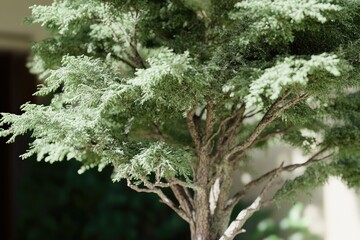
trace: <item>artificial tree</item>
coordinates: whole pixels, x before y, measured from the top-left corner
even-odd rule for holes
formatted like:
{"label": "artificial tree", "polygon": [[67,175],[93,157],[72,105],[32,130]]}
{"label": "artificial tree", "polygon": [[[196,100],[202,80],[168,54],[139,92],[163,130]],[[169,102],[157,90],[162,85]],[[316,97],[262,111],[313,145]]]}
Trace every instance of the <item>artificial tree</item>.
{"label": "artificial tree", "polygon": [[[51,37],[34,44],[30,70],[44,80],[35,95],[52,97],[49,105],[27,103],[22,106],[23,113],[19,115],[2,113],[0,136],[10,136],[9,143],[17,136],[30,132],[34,139],[23,159],[36,154],[38,159],[52,162],[74,159],[83,164],[79,172],[96,167],[100,170],[110,164],[114,169],[112,177],[114,182],[126,179],[128,186],[137,191],[157,194],[161,200],[189,224],[192,240],[232,239],[244,230],[242,225],[261,207],[283,199],[293,198],[297,192],[309,190],[324,183],[329,176],[339,176],[352,187],[359,186],[360,162],[359,155],[360,124],[359,61],[360,37],[360,2],[352,0],[235,0],[216,1],[204,0],[58,0],[47,6],[33,6],[29,22],[39,23],[49,31]],[[280,164],[270,171],[264,173],[234,192],[233,179],[235,174],[253,166],[250,150],[266,146],[273,139],[272,143],[285,142],[304,151],[310,158],[301,164]],[[255,200],[230,221],[230,216],[237,203],[255,189],[260,189]],[[301,176],[282,182],[276,181],[285,173],[299,168],[306,168]],[[271,187],[277,190],[275,195],[268,194]]]}

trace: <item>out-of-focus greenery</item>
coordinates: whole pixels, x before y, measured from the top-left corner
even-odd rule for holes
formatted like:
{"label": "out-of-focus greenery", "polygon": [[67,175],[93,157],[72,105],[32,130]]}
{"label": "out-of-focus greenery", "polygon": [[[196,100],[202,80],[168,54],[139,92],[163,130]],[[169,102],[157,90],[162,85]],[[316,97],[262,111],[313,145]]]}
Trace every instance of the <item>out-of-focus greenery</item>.
{"label": "out-of-focus greenery", "polygon": [[303,215],[304,206],[300,203],[296,203],[290,210],[286,216],[278,222],[271,215],[272,212],[269,210],[263,210],[255,214],[251,221],[247,222],[244,228],[246,232],[240,235],[235,238],[237,240],[249,240],[247,239],[256,240],[320,240],[320,237],[310,232],[308,226],[309,222],[307,220]]}
{"label": "out-of-focus greenery", "polygon": [[[304,218],[303,213],[304,207],[301,203],[296,203],[291,209],[288,214],[285,218],[281,220],[279,224],[275,222],[272,218],[265,219],[258,224],[256,233],[259,238],[256,239],[269,240],[320,240],[320,237],[310,232],[308,226],[308,221]],[[281,232],[281,235],[276,233]]]}
{"label": "out-of-focus greenery", "polygon": [[129,189],[124,182],[118,183],[112,183],[109,179],[112,170],[109,168],[100,173],[91,171],[79,176],[76,171],[80,166],[74,162],[49,164],[32,161],[25,161],[23,170],[17,189],[17,225],[16,232],[18,240],[41,240],[45,239],[54,240],[60,239],[65,240],[77,239],[92,240],[105,240],[172,239],[177,235],[177,239],[188,239],[190,235],[186,223],[168,208],[158,201],[158,198],[151,194],[140,194]]}

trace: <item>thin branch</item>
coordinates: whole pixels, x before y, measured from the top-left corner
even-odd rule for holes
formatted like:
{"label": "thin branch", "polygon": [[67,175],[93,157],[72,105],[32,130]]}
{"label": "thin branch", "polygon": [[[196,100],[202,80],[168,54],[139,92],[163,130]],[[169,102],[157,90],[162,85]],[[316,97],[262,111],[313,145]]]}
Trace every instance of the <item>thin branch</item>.
{"label": "thin branch", "polygon": [[216,132],[212,134],[210,138],[209,137],[208,142],[211,142],[221,131],[226,124],[233,118],[235,117],[232,115],[229,116],[220,122],[219,126]]}
{"label": "thin branch", "polygon": [[211,142],[208,140],[210,139],[213,132],[214,126],[216,122],[214,118],[214,110],[213,112],[214,104],[211,102],[209,102],[206,107],[207,112],[206,117],[206,122],[204,138],[203,137],[203,142],[207,142],[207,143]]}
{"label": "thin branch", "polygon": [[192,204],[192,199],[189,199],[184,190],[184,188],[178,185],[174,185],[170,187],[172,188],[171,189],[180,206],[180,208],[184,210],[184,211],[191,220],[193,218],[192,214],[194,206]]}
{"label": "thin branch", "polygon": [[[140,55],[137,48],[137,35],[136,26],[135,24],[134,29],[133,35],[130,42],[130,44],[129,42],[131,48],[134,55],[134,59],[136,63],[137,64],[142,68],[146,68],[145,64]],[[138,18],[138,12],[136,12],[136,18]]]}
{"label": "thin branch", "polygon": [[144,138],[148,138],[157,140],[158,141],[164,141],[164,138],[165,136],[153,130],[151,131],[152,130],[148,130],[146,131],[142,131],[141,133]]}
{"label": "thin branch", "polygon": [[242,104],[240,108],[238,110],[234,120],[233,121],[225,132],[223,141],[220,145],[225,146],[226,151],[232,147],[236,138],[236,137],[240,131],[243,125],[242,122],[244,113],[246,109],[245,106],[245,104]]}
{"label": "thin branch", "polygon": [[187,188],[195,190],[199,190],[203,189],[199,186],[192,183],[185,182],[175,178],[171,178],[171,180],[167,182],[161,182],[158,176],[157,174],[155,177],[157,180],[155,183],[151,182],[144,178],[139,179],[147,186],[151,188],[168,188],[174,186],[174,185],[178,185],[184,188]]}
{"label": "thin branch", "polygon": [[199,191],[200,190],[201,190],[203,189],[199,186],[195,184],[186,182],[184,181],[182,181],[178,179],[172,179],[171,182],[171,184],[174,184],[182,186],[182,187],[191,189]]}
{"label": "thin branch", "polygon": [[187,114],[187,123],[189,131],[194,143],[196,148],[198,152],[200,152],[201,146],[201,139],[195,123],[194,120],[195,113],[196,109],[195,108]]}
{"label": "thin branch", "polygon": [[236,136],[242,125],[240,124],[239,124],[243,118],[243,115],[246,109],[245,108],[245,104],[242,104],[240,108],[236,109],[232,114],[221,122],[217,132],[213,136],[219,135],[216,146],[217,151],[215,155],[214,154],[213,159],[222,159],[223,154],[227,152],[230,148],[230,146]]}
{"label": "thin branch", "polygon": [[[127,65],[133,69],[131,70],[135,70],[136,68],[136,66],[130,61],[122,57],[115,55],[113,55],[114,57],[120,61],[121,61]],[[114,42],[119,43],[121,43],[121,40],[120,39],[116,34],[115,30],[111,27],[110,26],[110,30],[111,30]],[[97,20],[101,22],[105,22],[105,20]],[[124,49],[124,46],[120,47],[123,49]],[[108,20],[106,20],[110,22],[112,21]],[[128,56],[129,58],[129,54],[127,54]],[[125,52],[127,53],[126,50]]]}
{"label": "thin branch", "polygon": [[[334,154],[332,153],[330,154],[329,154],[319,159],[315,159],[311,162],[309,163],[313,163],[318,162],[322,160],[326,159],[332,156]],[[267,206],[273,203],[274,202],[274,198],[270,198],[272,199],[269,199],[263,203],[263,206]],[[301,166],[294,168],[296,169],[300,167],[303,167]]]}
{"label": "thin branch", "polygon": [[243,229],[243,226],[248,219],[257,211],[260,209],[263,203],[263,200],[266,194],[272,185],[273,181],[275,180],[283,166],[283,162],[277,169],[277,170],[273,175],[269,181],[262,190],[260,194],[248,208],[242,210],[237,216],[235,220],[234,219],[221,237],[220,240],[231,240],[235,238],[239,233],[241,233],[245,232],[245,229]]}
{"label": "thin branch", "polygon": [[287,90],[282,97],[277,100],[270,108],[268,111],[270,113],[271,113],[279,107],[283,102],[291,93],[291,91],[289,90]]}
{"label": "thin branch", "polygon": [[191,205],[194,206],[194,200],[188,188],[184,187],[183,188],[188,200],[189,200]]}
{"label": "thin branch", "polygon": [[155,133],[159,136],[162,141],[166,141],[166,138],[163,134],[161,130],[159,125],[155,122],[152,123],[152,124],[154,127]]}
{"label": "thin branch", "polygon": [[241,145],[239,145],[230,150],[228,154],[225,157],[225,159],[229,159],[233,154],[237,153],[242,152],[247,149],[253,144],[256,139],[268,125],[274,121],[279,115],[287,109],[294,105],[305,98],[309,95],[305,94],[301,95],[291,100],[286,103],[281,107],[277,107],[281,105],[282,101],[286,99],[287,95],[291,93],[287,93],[281,98],[276,101],[265,114],[264,116],[252,133],[245,142]]}
{"label": "thin branch", "polygon": [[[135,26],[133,34],[133,36],[129,36],[129,35],[120,25],[119,28],[129,45],[133,55],[130,55],[126,50],[125,52],[129,58],[135,62],[140,68],[146,68],[146,67],[137,49],[137,43],[136,26]],[[117,35],[114,29],[110,26],[110,28],[114,42],[119,43],[121,42],[121,40]],[[118,57],[120,58],[118,59],[123,62],[129,66],[133,69],[136,69],[136,66],[129,61],[123,58]],[[96,19],[98,20],[96,21],[103,22],[107,22],[112,23],[113,20]]]}
{"label": "thin branch", "polygon": [[139,186],[132,183],[131,182],[128,178],[127,181],[127,186],[134,190],[138,192],[153,193],[154,193],[154,189],[142,188],[139,187]]}
{"label": "thin branch", "polygon": [[[126,64],[134,70],[136,69],[136,66],[128,60],[124,58],[116,56],[118,57],[116,58]],[[114,42],[119,43],[121,43],[121,40],[117,35],[114,29],[113,29],[110,24],[110,28]],[[130,39],[128,35],[124,29],[120,27],[120,29],[123,33],[123,34],[126,38],[127,41],[130,42]],[[109,19],[108,20],[102,19],[101,19],[95,19],[99,22],[106,22],[111,23],[114,21]],[[124,47],[121,48],[124,49]],[[128,53],[126,51],[124,52]],[[129,56],[127,53],[128,56],[129,58]]]}
{"label": "thin branch", "polygon": [[240,108],[237,110],[235,116],[234,114],[234,119],[233,123],[229,127],[225,133],[227,135],[236,134],[234,130],[238,127],[239,122],[243,119],[243,116],[246,109],[245,106],[245,104],[242,104]]}
{"label": "thin branch", "polygon": [[267,134],[263,136],[259,136],[253,143],[254,144],[265,141],[272,137],[277,135],[280,134],[286,133],[290,128],[289,126],[288,128],[287,128],[273,132],[267,133]]}
{"label": "thin branch", "polygon": [[136,68],[136,66],[128,60],[124,58],[116,56],[116,58],[124,63],[130,67],[131,67],[132,70],[135,70]]}
{"label": "thin branch", "polygon": [[191,219],[183,210],[179,208],[159,189],[147,184],[145,181],[144,184],[147,187],[145,188],[141,188],[138,186],[132,183],[131,182],[128,178],[127,180],[127,185],[132,189],[138,192],[154,193],[158,195],[163,203],[164,203],[168,206],[174,211],[182,218],[189,223],[191,223],[192,220]]}
{"label": "thin branch", "polygon": [[256,112],[252,111],[250,112],[243,116],[245,117],[242,118],[247,119],[245,118],[250,118],[262,112],[262,110],[257,110],[259,111],[254,111]]}
{"label": "thin branch", "polygon": [[[125,38],[129,45],[133,55],[129,55],[128,53],[128,57],[132,60],[141,68],[146,68],[146,67],[137,49],[137,42],[136,27],[136,25],[134,29],[133,36],[130,36],[120,25],[119,28],[121,32],[122,32],[125,37]],[[113,34],[114,36],[114,33]]]}
{"label": "thin branch", "polygon": [[[292,164],[282,167],[281,172],[286,171],[291,172],[298,168],[307,166],[308,165],[316,161],[319,161],[325,159],[323,158],[318,159],[316,158],[328,149],[326,148],[324,148],[322,149],[316,153],[306,161],[302,163]],[[278,169],[274,169],[268,172],[246,185],[247,187],[249,184],[249,187],[258,185],[260,183],[265,181],[271,177],[274,173],[274,172],[278,171]],[[332,155],[333,154],[325,156],[325,158],[326,158]]]}
{"label": "thin branch", "polygon": [[325,147],[316,153],[306,161],[302,163],[296,164],[291,164],[284,167],[280,167],[282,169],[276,168],[264,174],[256,179],[245,185],[243,189],[235,194],[231,199],[229,199],[227,203],[225,208],[227,209],[229,208],[233,208],[242,198],[249,191],[253,188],[268,180],[276,173],[281,173],[287,171],[287,172],[291,172],[301,167],[304,167],[312,163],[323,160],[334,154],[331,154],[327,155],[321,158],[318,159],[316,158],[328,149]]}
{"label": "thin branch", "polygon": [[130,46],[134,55],[134,58],[133,58],[137,65],[141,67],[139,68],[146,68],[146,66],[143,60],[142,59],[142,58],[137,49],[137,43],[131,43]]}

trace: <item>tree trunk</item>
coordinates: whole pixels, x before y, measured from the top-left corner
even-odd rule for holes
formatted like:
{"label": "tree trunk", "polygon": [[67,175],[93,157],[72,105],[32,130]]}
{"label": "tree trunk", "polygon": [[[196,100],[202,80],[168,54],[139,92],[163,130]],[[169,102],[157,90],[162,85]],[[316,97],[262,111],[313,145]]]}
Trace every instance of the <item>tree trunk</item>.
{"label": "tree trunk", "polygon": [[196,176],[196,180],[199,185],[202,186],[202,189],[196,192],[194,196],[194,205],[195,216],[193,217],[195,221],[194,225],[195,225],[193,230],[191,234],[192,236],[192,240],[211,240],[211,224],[209,204],[210,188],[208,185],[209,177],[208,179],[209,171],[209,164],[210,160],[205,150],[202,151],[199,157],[199,163],[197,167]]}
{"label": "tree trunk", "polygon": [[[194,222],[193,226],[190,226],[191,232],[191,240],[218,240],[222,235],[228,226],[230,219],[231,209],[224,210],[225,204],[228,198],[232,183],[232,177],[231,172],[226,172],[214,182],[213,186],[206,185],[206,187],[201,191],[196,191],[194,198],[194,217],[193,215]],[[206,182],[210,180],[208,179],[205,180],[206,173],[201,173],[205,175],[199,175],[198,181]],[[212,202],[213,208],[210,207],[211,203],[211,197],[213,197]],[[213,190],[217,188],[217,191]]]}
{"label": "tree trunk", "polygon": [[209,207],[209,191],[202,194],[198,194],[195,199],[195,220],[194,224],[190,224],[191,236],[191,240],[218,240],[222,235],[226,229],[229,223],[230,217],[230,211],[225,214],[222,210],[221,214],[211,215]]}
{"label": "tree trunk", "polygon": [[192,240],[212,240],[211,235],[211,223],[209,205],[209,191],[205,190],[206,191],[199,192],[196,194],[195,199],[195,225],[192,234]]}

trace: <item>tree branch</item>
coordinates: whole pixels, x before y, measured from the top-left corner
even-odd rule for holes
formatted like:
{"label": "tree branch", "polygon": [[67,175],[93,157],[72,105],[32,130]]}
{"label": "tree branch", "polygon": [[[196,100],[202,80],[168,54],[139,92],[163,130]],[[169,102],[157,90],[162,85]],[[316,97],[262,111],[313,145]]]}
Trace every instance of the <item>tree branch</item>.
{"label": "tree branch", "polygon": [[151,123],[153,124],[156,135],[158,135],[160,139],[160,140],[164,141],[168,140],[167,139],[162,132],[159,125],[155,122]]}
{"label": "tree branch", "polygon": [[245,106],[245,104],[242,104],[240,108],[236,111],[234,116],[234,120],[225,133],[227,135],[234,134],[234,130],[237,128],[239,123],[243,118],[244,113],[246,109]]}
{"label": "tree branch", "polygon": [[233,220],[220,239],[221,240],[230,240],[234,239],[237,234],[241,233],[246,231],[242,228],[245,223],[254,213],[260,209],[262,205],[264,200],[263,200],[266,194],[270,188],[274,180],[275,180],[283,166],[283,162],[277,169],[277,170],[266,185],[262,190],[258,197],[255,200],[248,208],[242,210],[237,216],[235,220]]}
{"label": "tree branch", "polygon": [[124,58],[120,57],[116,57],[116,58],[124,63],[130,67],[131,67],[132,70],[135,70],[136,68],[136,66],[128,60]]}
{"label": "tree branch", "polygon": [[245,115],[244,116],[244,120],[246,118],[250,118],[256,115],[257,114],[261,113],[262,111],[263,110],[259,110],[257,111],[253,111],[249,112]]}
{"label": "tree branch", "polygon": [[280,134],[286,133],[290,128],[289,126],[288,128],[287,128],[273,132],[268,133],[262,136],[258,136],[258,138],[252,143],[254,144],[262,142],[267,140],[272,137],[277,135]]}
{"label": "tree branch", "polygon": [[132,52],[134,56],[133,55],[134,59],[133,57],[135,63],[139,66],[141,67],[139,68],[146,68],[145,64],[137,49],[137,42],[136,31],[134,31],[133,42],[130,43],[130,46],[132,50]]}
{"label": "tree branch", "polygon": [[203,142],[209,143],[212,141],[209,141],[213,132],[214,126],[216,122],[214,118],[214,114],[213,107],[214,109],[214,105],[211,101],[207,104],[206,108],[207,112],[206,116],[206,120],[205,133],[203,138]]}
{"label": "tree branch", "polygon": [[226,131],[224,135],[225,137],[224,141],[221,145],[226,146],[226,150],[230,149],[232,147],[234,140],[239,132],[242,126],[242,124],[239,124],[242,122],[244,113],[246,109],[245,106],[245,104],[242,104],[240,108],[238,110],[233,121],[230,125]]}
{"label": "tree branch", "polygon": [[273,177],[274,174],[281,173],[287,171],[287,172],[291,172],[301,167],[304,167],[312,163],[323,160],[331,156],[332,154],[324,156],[324,157],[318,159],[316,158],[327,150],[327,146],[326,148],[321,149],[306,161],[304,163],[296,164],[291,164],[284,167],[279,167],[272,170],[264,174],[256,179],[245,185],[243,189],[235,194],[231,199],[229,199],[225,207],[226,209],[231,208],[232,208],[241,200],[243,196],[245,196],[248,191]]}
{"label": "tree branch", "polygon": [[203,189],[199,186],[195,184],[186,182],[184,181],[182,181],[178,179],[172,179],[171,182],[171,184],[175,184],[181,186],[185,188],[196,190],[199,191],[197,190],[201,190]]}
{"label": "tree branch", "polygon": [[193,219],[193,214],[192,214],[194,206],[192,204],[192,199],[189,199],[188,196],[185,191],[184,188],[178,185],[174,185],[170,187],[175,197],[179,203],[181,209],[185,210],[184,211],[190,219]]}
{"label": "tree branch", "polygon": [[200,135],[197,129],[194,119],[196,109],[195,108],[187,114],[187,123],[189,131],[195,145],[197,152],[199,153],[201,149],[201,140]]}
{"label": "tree branch", "polygon": [[291,92],[287,92],[284,96],[278,99],[270,108],[265,114],[262,119],[252,133],[242,145],[239,145],[230,150],[228,154],[225,157],[225,159],[229,159],[232,155],[241,152],[243,152],[251,146],[257,138],[267,126],[271,123],[283,112],[300,101],[304,99],[309,95],[307,94],[299,95],[299,96],[289,101],[283,105],[284,106],[279,107],[281,104],[286,98],[290,93]]}
{"label": "tree branch", "polygon": [[221,131],[228,122],[229,121],[233,118],[234,118],[234,115],[231,115],[229,116],[220,122],[219,126],[216,132],[212,134],[208,140],[208,143],[212,141]]}
{"label": "tree branch", "polygon": [[243,115],[246,109],[245,108],[245,104],[242,104],[240,108],[235,110],[232,115],[231,115],[225,119],[221,122],[217,132],[212,136],[220,135],[217,141],[216,148],[217,152],[213,158],[214,159],[222,159],[223,155],[227,152],[228,152],[231,146],[230,146],[239,130],[240,130],[241,124],[239,124],[243,118]]}
{"label": "tree branch", "polygon": [[153,186],[146,181],[145,180],[144,184],[146,188],[141,188],[137,185],[133,184],[128,178],[127,181],[127,185],[132,189],[138,192],[154,193],[158,195],[163,203],[164,203],[168,206],[174,211],[182,218],[187,222],[190,223],[192,222],[191,217],[189,217],[185,211],[177,207],[163,192],[163,191],[158,188],[153,187]]}
{"label": "tree branch", "polygon": [[[141,68],[146,68],[146,67],[137,49],[137,41],[136,26],[134,27],[134,31],[131,37],[120,25],[119,27],[120,31],[122,32],[124,36],[130,47],[131,51],[133,55],[127,54],[130,59],[135,62],[136,65]],[[115,41],[119,41],[118,37],[116,35],[112,29],[113,32],[113,34],[112,32]],[[137,15],[136,17],[138,17]]]}
{"label": "tree branch", "polygon": [[[118,56],[115,55],[116,58],[124,63],[130,67],[134,70],[136,69],[136,66],[130,61],[125,58]],[[114,42],[119,43],[121,43],[121,39],[117,36],[115,31],[110,25],[110,29],[112,33],[112,35]],[[120,29],[123,33],[123,34],[128,42],[130,42],[130,39],[128,35],[124,29],[120,27]],[[108,22],[112,23],[113,21],[111,20],[97,19],[97,21],[102,22]],[[125,50],[126,55],[131,58],[131,54],[130,56]],[[121,48],[124,49],[124,46]]]}
{"label": "tree branch", "polygon": [[147,186],[152,189],[153,188],[168,188],[175,185],[178,185],[184,188],[187,188],[195,190],[199,190],[203,189],[199,186],[192,183],[189,183],[176,178],[172,178],[166,181],[169,181],[167,182],[161,182],[158,174],[155,174],[156,182],[151,182],[146,179],[147,178],[141,177],[140,176],[140,180]]}

